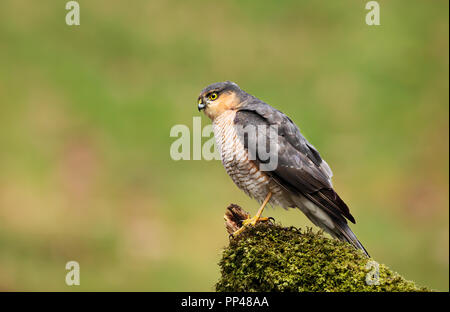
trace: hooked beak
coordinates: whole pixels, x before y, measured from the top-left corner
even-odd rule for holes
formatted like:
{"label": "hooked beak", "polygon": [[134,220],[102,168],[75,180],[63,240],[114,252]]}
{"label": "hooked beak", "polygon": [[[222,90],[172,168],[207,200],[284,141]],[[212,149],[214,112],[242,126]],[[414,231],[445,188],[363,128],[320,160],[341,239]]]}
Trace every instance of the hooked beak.
{"label": "hooked beak", "polygon": [[205,104],[201,102],[198,104],[198,109],[199,113],[200,111],[205,109],[206,108],[206,104]]}

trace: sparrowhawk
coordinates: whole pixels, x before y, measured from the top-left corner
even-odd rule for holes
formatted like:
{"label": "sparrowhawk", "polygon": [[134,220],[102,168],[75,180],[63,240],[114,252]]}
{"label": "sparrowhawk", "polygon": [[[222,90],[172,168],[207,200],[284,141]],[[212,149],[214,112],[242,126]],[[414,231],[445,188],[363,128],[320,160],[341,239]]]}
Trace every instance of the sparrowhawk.
{"label": "sparrowhawk", "polygon": [[[331,169],[312,144],[303,137],[299,129],[289,117],[262,101],[244,91],[235,83],[227,81],[212,84],[203,89],[198,98],[198,109],[203,111],[212,120],[215,138],[224,168],[236,185],[248,195],[262,204],[255,217],[244,220],[242,228],[234,234],[239,234],[246,226],[253,225],[262,220],[261,215],[267,203],[285,208],[299,208],[311,221],[334,237],[347,242],[369,255],[347,224],[347,220],[356,223],[347,206],[334,190],[331,181],[332,173]],[[273,148],[267,155],[277,160],[274,167],[267,166],[269,162],[262,151],[267,152],[267,148]],[[253,128],[253,134],[245,129]]]}

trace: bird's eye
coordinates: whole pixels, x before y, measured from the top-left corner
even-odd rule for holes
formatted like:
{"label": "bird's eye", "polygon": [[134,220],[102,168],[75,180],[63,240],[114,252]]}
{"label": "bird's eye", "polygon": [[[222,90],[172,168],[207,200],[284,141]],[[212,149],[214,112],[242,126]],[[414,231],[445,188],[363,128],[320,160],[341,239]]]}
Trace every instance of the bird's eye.
{"label": "bird's eye", "polygon": [[211,93],[209,96],[209,99],[214,101],[215,100],[216,100],[218,96],[217,93],[213,92],[215,93]]}

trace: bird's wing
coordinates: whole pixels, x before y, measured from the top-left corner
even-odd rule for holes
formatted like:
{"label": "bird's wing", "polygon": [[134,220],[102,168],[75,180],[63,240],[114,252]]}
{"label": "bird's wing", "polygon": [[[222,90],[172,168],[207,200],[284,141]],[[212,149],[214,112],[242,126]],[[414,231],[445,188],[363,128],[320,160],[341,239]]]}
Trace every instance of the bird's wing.
{"label": "bird's wing", "polygon": [[[260,102],[253,105],[248,105],[237,112],[234,122],[241,129],[250,125],[255,127],[264,126],[268,129],[271,125],[277,132],[276,141],[278,164],[274,170],[267,171],[265,172],[286,189],[295,194],[301,194],[332,215],[340,220],[345,221],[345,217],[354,223],[355,221],[347,206],[339,197],[332,187],[331,179],[332,173],[327,163],[321,158],[319,153],[301,134],[298,128],[286,115],[264,103]],[[259,149],[257,144],[248,144],[248,137],[242,136],[244,145],[249,151],[249,153],[256,156],[255,162],[259,165],[264,162],[259,155]],[[271,135],[267,132],[256,131],[258,136],[262,135],[265,136],[266,150],[269,149],[271,137]]]}

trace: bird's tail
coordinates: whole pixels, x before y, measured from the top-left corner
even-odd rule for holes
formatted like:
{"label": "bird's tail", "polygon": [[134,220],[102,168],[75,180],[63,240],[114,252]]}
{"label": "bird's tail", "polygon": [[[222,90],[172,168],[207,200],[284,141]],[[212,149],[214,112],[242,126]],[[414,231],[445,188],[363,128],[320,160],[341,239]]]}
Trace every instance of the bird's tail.
{"label": "bird's tail", "polygon": [[357,249],[361,250],[365,253],[367,257],[371,257],[370,256],[365,248],[361,243],[353,232],[345,221],[338,220],[334,220],[335,229],[333,229],[333,233],[329,233],[332,235],[336,237],[342,241],[346,241],[352,245]]}
{"label": "bird's tail", "polygon": [[293,197],[293,199],[299,209],[317,226],[323,229],[332,236],[342,241],[348,242],[356,248],[361,250],[369,257],[370,257],[367,251],[350,228],[347,223],[344,217],[331,214],[326,210],[322,208],[310,201],[305,199],[304,197]]}

